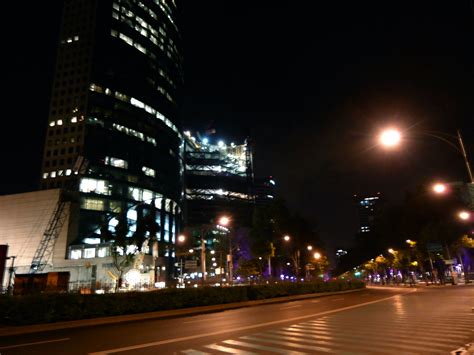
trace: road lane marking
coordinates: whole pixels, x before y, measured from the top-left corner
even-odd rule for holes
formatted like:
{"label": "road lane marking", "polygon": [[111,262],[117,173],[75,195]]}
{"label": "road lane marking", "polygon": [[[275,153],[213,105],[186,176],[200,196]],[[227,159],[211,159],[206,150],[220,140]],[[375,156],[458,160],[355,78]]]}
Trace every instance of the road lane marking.
{"label": "road lane marking", "polygon": [[191,321],[182,322],[182,324],[198,323],[208,321],[218,320],[220,319],[227,318],[223,316],[221,317],[216,317],[204,319],[195,320]]}
{"label": "road lane marking", "polygon": [[256,349],[263,350],[267,350],[273,352],[285,354],[300,355],[304,355],[306,354],[302,352],[283,350],[280,348],[271,347],[263,345],[259,345],[246,342],[239,341],[233,340],[227,340],[223,342],[223,343],[245,347],[255,348]]}
{"label": "road lane marking", "polygon": [[303,306],[301,305],[291,305],[293,306],[288,306],[279,308],[279,310],[283,310],[299,307]]}
{"label": "road lane marking", "polygon": [[188,350],[181,351],[181,353],[187,354],[198,355],[212,355],[209,353],[203,352],[192,349],[188,349]]}
{"label": "road lane marking", "polygon": [[323,347],[300,344],[288,341],[280,341],[272,339],[268,339],[263,337],[262,338],[260,333],[259,336],[244,336],[239,338],[239,339],[250,340],[269,343],[289,347],[299,348],[299,349],[316,351],[321,352],[333,352],[331,349]]}
{"label": "road lane marking", "polygon": [[22,347],[26,346],[37,345],[48,343],[58,342],[67,341],[71,339],[69,338],[61,338],[63,339],[58,339],[42,341],[37,342],[25,343],[21,344],[13,345],[2,347],[0,347],[0,350]]}
{"label": "road lane marking", "polygon": [[[103,355],[127,351],[174,343],[201,338],[209,336],[213,336],[228,333],[259,328],[274,325],[312,318],[324,315],[336,313],[362,307],[381,302],[394,298],[399,297],[398,293],[397,295],[390,296],[379,299],[358,304],[312,314],[299,316],[285,319],[250,325],[220,330],[212,332],[196,334],[188,336],[169,339],[153,342],[123,347],[104,350],[88,354],[92,355]],[[405,290],[404,295],[417,291],[413,289],[411,290]]]}
{"label": "road lane marking", "polygon": [[216,350],[222,352],[235,354],[244,355],[257,355],[257,353],[245,351],[244,350],[227,347],[216,344],[210,344],[203,347],[208,348],[214,350]]}

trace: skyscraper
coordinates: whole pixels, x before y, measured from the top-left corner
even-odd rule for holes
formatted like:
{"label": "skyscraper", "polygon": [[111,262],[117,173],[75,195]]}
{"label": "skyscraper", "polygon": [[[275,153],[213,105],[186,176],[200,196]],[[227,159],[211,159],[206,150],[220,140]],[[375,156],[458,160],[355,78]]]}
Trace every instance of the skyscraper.
{"label": "skyscraper", "polygon": [[354,198],[358,206],[359,223],[360,223],[358,233],[367,233],[372,230],[375,219],[376,211],[380,204],[381,197],[379,191],[376,195],[370,196],[362,196],[354,195]]}
{"label": "skyscraper", "polygon": [[[177,9],[174,0],[65,0],[60,35],[42,167],[42,189],[61,187],[77,192],[76,204],[71,207],[68,243],[72,245],[89,244],[97,245],[103,242],[99,234],[100,227],[107,223],[111,229],[117,224],[116,216],[121,213],[126,214],[132,233],[142,215],[153,213],[160,227],[158,238],[166,248],[160,248],[160,256],[171,256],[181,217],[183,167],[181,159],[182,140],[181,129],[178,119],[178,94],[183,80],[182,61],[179,49],[180,36],[176,22]],[[75,173],[74,165],[81,156],[87,162]]]}

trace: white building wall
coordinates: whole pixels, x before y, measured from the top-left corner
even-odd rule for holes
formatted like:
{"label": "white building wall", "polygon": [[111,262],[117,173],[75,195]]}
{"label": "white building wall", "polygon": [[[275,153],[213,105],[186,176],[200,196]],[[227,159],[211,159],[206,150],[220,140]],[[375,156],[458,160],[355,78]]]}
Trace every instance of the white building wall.
{"label": "white building wall", "polygon": [[[8,256],[16,256],[15,261],[16,273],[28,273],[35,253],[39,245],[45,230],[59,198],[60,189],[51,189],[24,193],[0,196],[0,244],[6,244],[9,246],[8,251]],[[67,240],[67,233],[68,217],[57,241],[57,247],[64,247]],[[5,275],[4,280],[5,286],[8,282],[8,275]],[[8,260],[7,270],[12,260]],[[66,207],[66,213],[68,214],[69,209]],[[52,259],[48,261],[52,264]],[[64,251],[60,254],[65,255]]]}

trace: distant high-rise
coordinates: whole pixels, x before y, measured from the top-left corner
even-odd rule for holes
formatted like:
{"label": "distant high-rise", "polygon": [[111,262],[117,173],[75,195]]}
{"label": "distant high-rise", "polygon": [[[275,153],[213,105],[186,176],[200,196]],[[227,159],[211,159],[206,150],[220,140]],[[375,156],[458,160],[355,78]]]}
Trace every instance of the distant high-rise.
{"label": "distant high-rise", "polygon": [[250,145],[246,142],[242,144],[226,144],[222,141],[210,143],[207,137],[199,141],[188,132],[185,132],[185,153],[186,169],[185,174],[187,217],[187,224],[192,225],[208,224],[211,220],[215,220],[220,216],[226,214],[232,217],[234,226],[250,226],[254,203],[253,186],[252,154]]}
{"label": "distant high-rise", "polygon": [[[116,225],[118,213],[126,213],[132,233],[134,226],[144,214],[154,214],[161,228],[158,238],[165,247],[160,249],[160,256],[170,255],[181,220],[183,168],[181,158],[182,141],[181,128],[178,119],[178,93],[183,81],[182,61],[179,49],[180,37],[176,22],[177,9],[174,0],[65,0],[64,6],[42,167],[42,189],[64,187],[78,194],[76,207],[72,207],[69,225],[69,244],[101,244],[99,229],[106,222],[111,229]],[[77,175],[74,168],[77,157],[83,157],[87,163]],[[84,257],[75,252],[74,258]]]}
{"label": "distant high-rise", "polygon": [[354,197],[358,207],[359,223],[359,233],[367,233],[372,230],[375,218],[376,211],[380,203],[381,197],[379,191],[376,195],[372,196],[364,196],[354,195]]}

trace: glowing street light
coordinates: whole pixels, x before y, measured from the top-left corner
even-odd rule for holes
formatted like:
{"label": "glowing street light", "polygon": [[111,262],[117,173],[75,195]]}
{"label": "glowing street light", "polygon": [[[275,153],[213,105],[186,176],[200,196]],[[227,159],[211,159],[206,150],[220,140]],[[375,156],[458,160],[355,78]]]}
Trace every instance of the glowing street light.
{"label": "glowing street light", "polygon": [[466,211],[462,211],[460,212],[459,212],[458,216],[461,220],[465,221],[469,219],[470,217],[470,213]]}
{"label": "glowing street light", "polygon": [[187,238],[183,235],[179,235],[178,237],[178,241],[179,243],[183,243],[186,239]]}
{"label": "glowing street light", "polygon": [[390,248],[388,250],[389,253],[393,254],[397,253],[396,252],[394,249]]}
{"label": "glowing street light", "polygon": [[310,251],[314,248],[310,245],[308,245],[307,248],[308,251]]}
{"label": "glowing street light", "polygon": [[321,254],[319,252],[315,252],[313,256],[316,260],[319,260],[321,258]]}
{"label": "glowing street light", "polygon": [[399,144],[399,143],[401,139],[401,135],[399,131],[395,129],[387,129],[381,133],[379,138],[380,142],[383,146],[389,147],[393,147]]}
{"label": "glowing street light", "polygon": [[227,226],[229,224],[230,220],[230,218],[226,216],[222,216],[219,220],[219,224],[223,226]]}
{"label": "glowing street light", "polygon": [[290,236],[289,235],[285,235],[283,239],[287,242],[290,241]]}
{"label": "glowing street light", "polygon": [[435,183],[432,188],[435,193],[438,194],[442,194],[446,192],[446,185],[442,183]]}
{"label": "glowing street light", "polygon": [[194,250],[193,249],[189,249],[189,253],[194,253]]}

